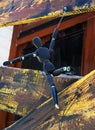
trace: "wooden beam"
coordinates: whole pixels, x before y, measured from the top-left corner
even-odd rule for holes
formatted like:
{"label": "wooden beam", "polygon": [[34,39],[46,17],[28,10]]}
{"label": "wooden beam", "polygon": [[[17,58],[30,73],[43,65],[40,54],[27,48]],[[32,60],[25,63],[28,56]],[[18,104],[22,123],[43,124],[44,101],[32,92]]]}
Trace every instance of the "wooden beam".
{"label": "wooden beam", "polygon": [[[48,83],[45,76],[42,71],[35,71],[27,69],[21,69],[13,68],[7,67],[9,68],[0,68],[0,109],[13,113],[21,115],[25,116],[23,115],[27,114],[31,109],[33,109],[51,97],[52,97],[51,88],[48,84]],[[80,78],[80,76],[72,76],[62,75],[58,77],[54,77],[54,81],[56,86],[56,88],[58,92],[62,90],[66,87]]]}
{"label": "wooden beam", "polygon": [[[71,18],[68,20],[63,21],[61,24],[59,28],[59,31],[62,30],[66,29],[80,23],[86,22],[87,20],[93,17],[95,17],[95,12],[91,12],[89,13],[85,13],[81,15],[77,16],[73,18]],[[52,34],[54,29],[56,26],[57,25],[53,25],[51,26],[50,26],[38,31],[24,37],[20,39],[18,39],[17,44],[18,46],[26,43],[27,42],[31,41],[33,37],[37,36],[41,37],[41,38],[45,36],[50,35]]]}
{"label": "wooden beam", "polygon": [[52,104],[52,98],[49,99],[37,107],[24,117],[11,126],[5,129],[6,130],[19,130],[17,129],[24,130],[62,130],[60,129],[69,130],[69,129],[76,130],[95,130],[95,70],[85,76],[81,79],[69,86],[65,89],[58,93],[59,100],[59,104],[60,108],[59,110],[54,109],[53,105]]}
{"label": "wooden beam", "polygon": [[7,112],[0,110],[0,129],[3,130],[6,126],[6,122]]}
{"label": "wooden beam", "polygon": [[95,53],[94,55],[95,51],[95,17],[88,19],[86,29],[84,33],[84,42],[83,47],[82,60],[82,64],[81,69],[82,75],[84,75],[95,69],[95,55],[94,57]]}
{"label": "wooden beam", "polygon": [[[8,57],[9,60],[14,58],[17,57],[17,47],[18,43],[17,42],[17,38],[19,34],[20,30],[20,25],[15,27],[14,28],[13,33],[12,40],[10,48],[9,59]],[[10,65],[13,66],[15,65]]]}

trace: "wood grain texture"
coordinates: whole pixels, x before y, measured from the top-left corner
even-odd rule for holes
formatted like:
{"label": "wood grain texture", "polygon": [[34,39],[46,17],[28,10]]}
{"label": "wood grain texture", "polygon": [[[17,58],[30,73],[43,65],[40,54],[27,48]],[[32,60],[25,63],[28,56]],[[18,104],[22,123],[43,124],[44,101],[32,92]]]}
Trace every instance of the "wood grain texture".
{"label": "wood grain texture", "polygon": [[[47,100],[51,97],[52,97],[51,91],[51,87],[49,86],[45,76],[43,72],[41,71],[25,69],[21,69],[15,68],[7,67],[5,68],[0,68],[0,109],[13,113],[21,115],[25,115],[26,114],[33,109],[42,103]],[[79,78],[81,78],[77,76],[69,77],[71,76],[61,75],[63,76],[55,77],[54,76],[54,80],[56,87],[57,91],[59,92],[68,86]]]}
{"label": "wood grain texture", "polygon": [[60,92],[58,94],[59,99],[59,103],[60,109],[58,110],[54,109],[53,105],[52,104],[52,98],[49,99],[40,105],[39,106],[24,117],[8,128],[4,129],[7,130],[19,130],[17,129],[24,130],[64,130],[95,130],[95,70],[90,73],[71,85]]}

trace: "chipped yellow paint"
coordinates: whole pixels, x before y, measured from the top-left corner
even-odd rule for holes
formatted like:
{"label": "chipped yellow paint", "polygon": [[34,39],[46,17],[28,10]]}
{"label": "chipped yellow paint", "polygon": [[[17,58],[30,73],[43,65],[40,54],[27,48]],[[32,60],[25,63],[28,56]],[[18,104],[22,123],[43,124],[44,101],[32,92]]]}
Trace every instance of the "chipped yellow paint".
{"label": "chipped yellow paint", "polygon": [[[86,85],[86,86],[90,83],[86,81],[86,84],[84,81],[89,78],[92,78],[94,76],[95,72],[95,70],[94,70],[92,71],[88,74],[86,75],[82,78],[73,84],[69,86],[68,90],[66,91],[71,92],[72,92],[72,88],[73,86],[73,90],[77,90],[77,88],[79,88],[82,82],[83,83]],[[67,88],[65,89],[58,94],[60,94],[64,92]],[[85,88],[84,91],[85,93]],[[87,88],[89,87],[85,87]],[[77,87],[76,88],[76,86],[77,86]],[[84,86],[83,87],[84,89]]]}
{"label": "chipped yellow paint", "polygon": [[[40,93],[41,91],[43,95],[44,93],[43,88],[45,91],[45,86],[42,86],[43,83],[40,84],[40,80],[42,83],[41,75],[38,76],[38,72],[37,71],[33,72],[29,72],[32,74],[33,74],[32,80],[29,87],[31,87],[31,83],[33,85],[33,83],[37,82],[38,83],[33,86],[32,87],[32,89],[28,88],[27,90],[28,85],[27,87],[24,80],[22,86],[17,88],[14,86],[16,89],[15,88],[14,95],[16,92],[16,95],[12,97],[11,96],[7,99],[11,98],[10,99],[12,98],[12,102],[9,103],[9,107],[6,109],[13,112],[18,111],[17,113],[24,116],[25,115],[29,112],[31,112],[27,115],[31,117],[27,120],[27,116],[26,115],[25,123],[21,123],[21,125],[15,124],[18,130],[18,129],[23,130],[23,128],[29,125],[30,126],[32,130],[32,126],[35,125],[35,129],[40,130],[45,128],[47,130],[56,130],[60,128],[61,129],[67,130],[72,128],[72,130],[75,129],[80,130],[84,130],[84,128],[88,128],[88,124],[90,129],[86,129],[89,130],[93,130],[91,126],[89,125],[93,122],[91,121],[95,122],[95,76],[95,70],[94,70],[76,82],[71,85],[67,87],[63,90],[63,89],[58,93],[59,105],[60,109],[59,110],[55,110],[51,96],[48,97],[50,98],[47,98]],[[37,102],[43,97],[47,99],[40,105],[41,104],[37,104],[35,105],[36,100]],[[7,95],[6,93],[6,96],[3,101],[3,103],[5,103],[4,101],[6,101],[6,105],[8,104],[8,100],[6,99]],[[25,75],[22,75],[22,77],[26,76],[26,80],[27,78],[27,74],[29,73],[25,73],[21,72]],[[3,94],[4,93],[4,89],[2,87],[0,90],[3,90]],[[27,103],[27,102],[29,98],[29,103],[27,106]],[[22,99],[20,99],[20,101],[18,97],[22,97]],[[19,106],[21,102],[23,106]],[[0,104],[0,107],[4,107],[4,106]],[[9,130],[13,129],[12,128],[11,126]],[[32,119],[30,122],[29,121],[29,119]],[[8,91],[7,93],[9,94],[9,91],[7,90]],[[18,100],[19,100],[19,104],[18,105]],[[31,105],[29,104],[32,102],[32,104]],[[34,109],[32,108],[34,105]],[[32,76],[30,75],[29,75],[30,77]],[[36,86],[39,85],[39,87]],[[29,107],[28,105],[30,106],[30,109]],[[11,106],[12,108],[12,109],[10,108]],[[25,87],[24,85],[25,83]],[[1,94],[0,96],[1,98]],[[27,97],[27,101],[26,99]],[[20,129],[19,127],[20,125]]]}
{"label": "chipped yellow paint", "polygon": [[29,69],[22,69],[22,72],[25,73],[29,72]]}
{"label": "chipped yellow paint", "polygon": [[[68,87],[68,89],[66,88],[62,91],[57,94],[60,95],[64,95],[70,93],[71,93],[73,94],[69,96],[69,98],[70,100],[72,96],[73,98],[74,93],[71,92],[77,90],[77,87],[75,86],[81,87],[78,85],[82,85],[80,84],[82,83],[88,78],[91,76],[93,76],[95,74],[95,70],[94,70],[92,71],[87,75],[85,76],[80,80],[79,80],[73,84]],[[52,98],[49,99],[43,103],[37,108],[39,108],[43,106],[52,100]],[[87,88],[83,90],[84,93],[90,88],[86,87]],[[65,99],[65,101],[67,100],[69,99]],[[87,87],[87,84],[86,85]],[[88,95],[87,94],[87,96],[88,96]]]}
{"label": "chipped yellow paint", "polygon": [[[47,130],[54,130],[58,129],[60,119],[63,117],[64,120],[64,116],[68,117],[72,115],[80,115],[80,118],[77,118],[74,122],[72,121],[73,124],[75,121],[76,127],[77,125],[78,130],[84,130],[83,127],[84,127],[86,122],[90,123],[91,124],[90,118],[91,119],[95,120],[95,97],[94,95],[95,93],[92,93],[95,88],[92,88],[92,92],[90,89],[90,85],[88,84],[92,84],[94,83],[95,85],[95,70],[93,71],[78,81],[74,83],[64,90],[59,93],[58,96],[59,94],[59,106],[61,105],[61,109],[60,110],[57,115],[58,119],[59,117],[59,122],[56,117],[56,115],[54,119],[53,117],[46,121],[40,125],[41,128],[45,127],[45,125],[54,123],[54,125],[53,126],[46,129]],[[65,130],[67,129],[68,130],[68,125],[69,127],[68,123],[70,123],[67,121],[65,121],[61,123],[61,128],[65,128]],[[40,109],[48,104],[49,104],[49,103],[52,99],[52,98],[48,100],[39,106],[38,109]],[[75,92],[77,91],[78,89],[80,93],[81,91],[81,96],[78,98],[76,98]],[[65,100],[63,97],[67,94],[69,94],[69,98],[68,96]],[[68,103],[68,105],[64,106],[64,105],[67,101]],[[61,97],[63,100],[61,101]],[[79,90],[81,89],[82,91]],[[61,104],[61,103],[62,101],[62,105]],[[93,87],[95,87],[94,85]],[[93,127],[95,127],[94,125]],[[62,106],[63,105],[63,108]]]}
{"label": "chipped yellow paint", "polygon": [[[89,102],[88,98],[89,99],[90,96],[91,98],[91,94],[87,94],[85,95],[80,99],[78,100],[80,101],[75,101],[74,103],[70,108],[65,114],[66,115],[71,115],[72,113],[77,114],[83,114],[85,110],[87,111],[93,107],[94,104],[95,106],[95,98],[94,100],[90,100]],[[91,104],[94,103],[93,105]],[[71,100],[71,102],[72,102],[72,101]],[[91,116],[92,116],[92,115],[91,114]]]}
{"label": "chipped yellow paint", "polygon": [[[85,9],[75,10],[71,12],[67,12],[66,14],[62,14],[62,10],[57,10],[59,11],[52,12],[45,16],[39,17],[41,16],[34,18],[30,18],[26,19],[28,18],[24,19],[25,18],[21,19],[16,20],[18,21],[5,22],[3,20],[5,19],[5,21],[7,21],[9,17],[9,14],[12,12],[8,12],[7,11],[6,16],[5,15],[3,19],[3,15],[5,14],[2,14],[2,19],[1,23],[0,21],[0,27],[11,26],[15,25],[24,24],[28,23],[35,22],[46,19],[56,18],[62,16],[62,15],[66,16],[77,15],[75,14],[80,14],[93,11],[95,10],[95,6],[91,7]],[[2,23],[2,21],[4,22]]]}
{"label": "chipped yellow paint", "polygon": [[5,88],[1,88],[3,89],[0,89],[0,92],[3,93],[9,94],[16,95],[16,91],[12,89]]}
{"label": "chipped yellow paint", "polygon": [[44,1],[42,0],[34,0],[34,3],[37,3],[38,5],[42,3]]}
{"label": "chipped yellow paint", "polygon": [[[63,6],[67,6],[70,5],[73,10],[74,11],[68,12],[64,15],[67,16],[79,14],[92,11],[95,10],[95,0],[90,1],[89,5],[88,2],[88,1],[83,3],[83,6],[79,7],[81,6],[76,5],[76,1],[69,1],[59,0],[59,3],[57,3],[57,0],[39,0],[28,1],[22,0],[21,1],[17,0],[13,1],[14,0],[2,0],[4,1],[0,1],[0,27],[9,26],[17,25],[20,24],[24,24],[28,23],[35,22],[46,19],[55,18],[59,17],[63,15]],[[25,15],[24,16],[24,12],[26,12],[25,14],[27,13],[27,15]],[[19,13],[21,14],[20,16],[18,15]],[[32,15],[31,13],[32,11]]]}

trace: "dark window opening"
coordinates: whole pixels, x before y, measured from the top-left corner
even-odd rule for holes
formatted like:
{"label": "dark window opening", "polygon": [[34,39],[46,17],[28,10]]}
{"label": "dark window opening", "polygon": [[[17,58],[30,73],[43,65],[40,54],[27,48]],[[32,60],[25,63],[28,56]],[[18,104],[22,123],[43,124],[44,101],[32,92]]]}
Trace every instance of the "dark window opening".
{"label": "dark window opening", "polygon": [[[54,52],[54,58],[53,56],[52,61],[56,68],[59,68],[65,66],[72,66],[74,68],[75,74],[80,75],[81,61],[82,52],[83,36],[83,28],[81,24],[75,26],[60,32],[59,33],[55,43]],[[22,62],[22,68],[35,69],[39,70],[43,70],[43,66],[36,58],[32,57],[28,58]],[[31,43],[29,43],[25,46],[27,47],[23,50],[23,53],[24,55],[28,53],[33,52],[35,51],[35,47],[33,47]],[[46,43],[45,44],[44,46],[48,47],[50,42],[50,41]]]}
{"label": "dark window opening", "polygon": [[57,69],[58,68],[64,66],[71,66],[73,67],[75,72],[74,73],[78,75],[80,75],[81,61],[82,53],[83,37],[83,27],[82,29],[81,25],[78,25],[76,26],[61,32],[59,37],[56,42],[55,46],[55,50],[54,63]]}

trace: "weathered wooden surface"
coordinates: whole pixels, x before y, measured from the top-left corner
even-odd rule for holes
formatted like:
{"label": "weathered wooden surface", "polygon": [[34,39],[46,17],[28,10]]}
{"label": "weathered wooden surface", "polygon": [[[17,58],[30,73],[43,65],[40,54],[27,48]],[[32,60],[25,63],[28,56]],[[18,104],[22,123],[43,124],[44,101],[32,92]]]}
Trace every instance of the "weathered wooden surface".
{"label": "weathered wooden surface", "polygon": [[67,13],[67,15],[71,15],[78,14],[95,10],[95,0],[75,1],[77,0],[70,1],[66,0],[45,0],[26,0],[28,1],[22,0],[0,0],[0,27],[4,26],[21,24],[33,22],[37,21],[42,19],[51,18],[59,17],[63,12],[63,7],[68,7],[70,8],[66,11],[71,11]]}
{"label": "weathered wooden surface", "polygon": [[59,91],[58,97],[59,95],[59,103],[60,109],[58,110],[54,109],[53,105],[52,104],[52,98],[48,99],[47,101],[40,105],[26,116],[21,119],[17,122],[8,128],[4,129],[7,130],[95,130],[95,70],[89,74],[84,77],[71,85],[60,92]]}
{"label": "weathered wooden surface", "polygon": [[[21,115],[25,115],[26,114],[33,109],[42,103],[47,100],[51,97],[52,97],[51,90],[50,86],[49,86],[45,76],[41,71],[36,71],[25,69],[20,69],[7,67],[5,68],[0,68],[0,109]],[[73,77],[68,76],[64,75],[66,76],[55,77],[54,79],[56,86],[58,92],[59,92],[64,89],[64,88],[68,86],[79,78],[81,77],[71,76]]]}

